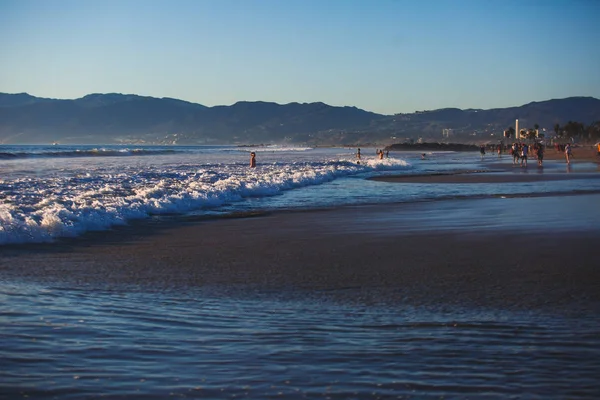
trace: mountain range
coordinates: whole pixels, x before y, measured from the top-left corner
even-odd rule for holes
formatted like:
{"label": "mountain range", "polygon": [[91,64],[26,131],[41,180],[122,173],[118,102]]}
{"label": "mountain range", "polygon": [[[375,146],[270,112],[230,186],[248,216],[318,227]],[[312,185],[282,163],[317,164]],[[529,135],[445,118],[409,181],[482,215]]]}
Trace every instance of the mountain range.
{"label": "mountain range", "polygon": [[158,98],[127,94],[91,94],[81,98],[70,100],[39,98],[25,93],[15,94],[0,93],[0,143],[10,144],[25,143],[99,144],[132,143],[161,144],[227,144],[294,143],[312,145],[353,145],[386,144],[409,139],[442,140],[442,129],[451,129],[455,141],[489,140],[514,124],[518,117],[520,128],[531,128],[535,125],[552,132],[554,125],[577,121],[587,125],[600,120],[600,100],[592,97],[574,97],[535,102],[516,107],[482,110],[449,108],[391,115],[383,115],[352,107],[336,107],[321,103],[298,103],[280,104],[268,102],[239,102],[229,106],[209,107],[172,98]]}

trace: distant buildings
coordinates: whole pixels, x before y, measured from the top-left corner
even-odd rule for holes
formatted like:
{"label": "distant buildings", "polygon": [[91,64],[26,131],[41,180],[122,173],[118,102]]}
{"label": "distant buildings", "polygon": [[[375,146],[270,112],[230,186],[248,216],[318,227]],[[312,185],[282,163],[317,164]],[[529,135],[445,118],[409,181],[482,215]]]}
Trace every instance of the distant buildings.
{"label": "distant buildings", "polygon": [[[536,137],[540,137],[539,130],[529,129],[520,129],[518,134],[517,137],[519,139],[526,139],[530,138],[529,133],[531,131],[535,132],[535,135],[532,137],[538,138]],[[542,134],[541,136],[543,137],[544,135]]]}
{"label": "distant buildings", "polygon": [[453,136],[453,129],[443,129],[442,134],[443,138],[448,138],[452,136]]}
{"label": "distant buildings", "polygon": [[543,137],[546,135],[542,134],[541,136],[538,129],[519,129],[519,121],[520,120],[516,119],[515,124],[515,139],[519,140],[523,139],[527,139],[530,138],[529,133],[530,131],[534,131],[535,133],[534,137]]}

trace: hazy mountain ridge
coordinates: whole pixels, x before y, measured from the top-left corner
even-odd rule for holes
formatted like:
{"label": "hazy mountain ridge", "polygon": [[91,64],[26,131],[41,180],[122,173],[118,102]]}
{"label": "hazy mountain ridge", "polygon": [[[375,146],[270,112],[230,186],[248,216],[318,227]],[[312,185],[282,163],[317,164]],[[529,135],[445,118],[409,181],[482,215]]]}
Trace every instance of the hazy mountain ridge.
{"label": "hazy mountain ridge", "polygon": [[73,100],[39,98],[25,93],[15,94],[0,93],[0,143],[129,143],[140,142],[161,144],[246,143],[289,142],[315,144],[341,144],[393,142],[406,137],[441,138],[441,129],[453,129],[456,135],[489,135],[495,132],[499,134],[514,123],[515,117],[520,119],[520,127],[531,128],[535,123],[550,131],[555,123],[563,124],[570,120],[589,124],[600,119],[600,100],[590,97],[575,97],[530,103],[523,106],[485,110],[448,108],[404,114],[382,115],[351,107],[336,107],[321,103],[298,103],[280,104],[268,102],[239,102],[229,106],[209,107],[172,98],[158,98],[128,94],[92,94]]}

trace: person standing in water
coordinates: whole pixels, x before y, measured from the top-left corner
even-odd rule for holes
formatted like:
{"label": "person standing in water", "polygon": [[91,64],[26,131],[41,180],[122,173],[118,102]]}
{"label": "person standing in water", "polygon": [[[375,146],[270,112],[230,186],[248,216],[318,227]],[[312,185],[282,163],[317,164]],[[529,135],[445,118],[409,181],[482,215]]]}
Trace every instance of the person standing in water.
{"label": "person standing in water", "polygon": [[250,166],[251,168],[255,168],[256,167],[256,163],[255,152],[251,152],[250,155]]}
{"label": "person standing in water", "polygon": [[572,156],[571,146],[568,142],[565,146],[565,153],[566,163],[569,164],[570,164],[570,160]]}
{"label": "person standing in water", "polygon": [[360,164],[361,154],[361,149],[359,148],[358,147],[356,155],[357,159],[357,164]]}
{"label": "person standing in water", "polygon": [[516,142],[512,144],[511,150],[513,157],[513,165],[516,164],[518,164],[519,160],[519,147]]}
{"label": "person standing in water", "polygon": [[529,147],[528,146],[526,143],[524,143],[521,148],[521,164],[522,168],[523,166],[527,167],[527,163]]}

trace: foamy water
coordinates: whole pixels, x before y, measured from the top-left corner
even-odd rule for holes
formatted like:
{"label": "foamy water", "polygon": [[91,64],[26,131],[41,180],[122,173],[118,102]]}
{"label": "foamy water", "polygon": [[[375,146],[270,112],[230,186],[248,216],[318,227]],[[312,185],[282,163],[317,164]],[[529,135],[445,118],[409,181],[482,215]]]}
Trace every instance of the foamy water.
{"label": "foamy water", "polygon": [[[600,189],[600,180],[587,180],[504,185],[483,184],[477,185],[390,185],[367,181],[362,178],[375,174],[436,173],[457,170],[485,170],[486,166],[475,153],[429,153],[425,161],[416,153],[392,153],[390,158],[378,159],[374,149],[363,149],[361,164],[356,164],[355,149],[266,146],[257,148],[226,146],[164,147],[138,146],[1,146],[0,154],[0,244],[46,242],[62,237],[74,237],[93,230],[101,230],[156,215],[173,215],[232,212],[262,209],[328,207],[351,204],[402,202],[504,194],[523,194]],[[248,168],[250,151],[257,151],[258,166],[254,169]]]}
{"label": "foamy water", "polygon": [[[409,168],[409,163],[399,159],[377,160],[373,157],[358,165],[348,150],[315,151],[305,148],[262,147],[255,149],[227,147],[147,148],[53,147],[14,147],[3,151],[1,188],[3,201],[0,205],[0,244],[49,241],[59,237],[77,236],[87,231],[104,229],[136,219],[165,214],[182,214],[193,211],[216,210],[220,207],[234,205],[250,198],[269,197],[313,185],[321,185],[341,178],[379,170],[395,170]],[[255,169],[248,168],[248,154],[250,150],[257,151],[259,164]]]}

